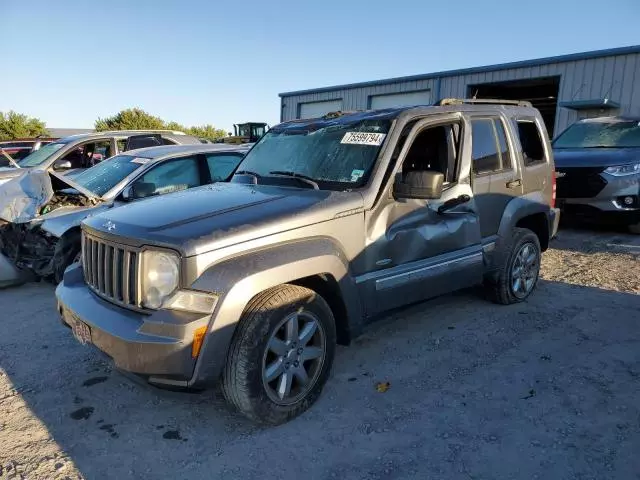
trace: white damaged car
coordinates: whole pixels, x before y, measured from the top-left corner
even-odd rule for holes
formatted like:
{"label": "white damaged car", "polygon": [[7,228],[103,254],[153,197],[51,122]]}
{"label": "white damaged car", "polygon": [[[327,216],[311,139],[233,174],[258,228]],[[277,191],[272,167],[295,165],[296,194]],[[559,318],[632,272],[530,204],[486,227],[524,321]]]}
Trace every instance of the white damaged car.
{"label": "white damaged car", "polygon": [[89,216],[142,199],[209,184],[229,179],[251,145],[200,144],[196,145],[162,146],[138,149],[122,153],[81,172],[72,178],[50,171],[35,169],[0,185],[0,287],[21,283],[33,277],[59,282],[65,269],[79,258],[81,248],[80,237],[80,223]]}

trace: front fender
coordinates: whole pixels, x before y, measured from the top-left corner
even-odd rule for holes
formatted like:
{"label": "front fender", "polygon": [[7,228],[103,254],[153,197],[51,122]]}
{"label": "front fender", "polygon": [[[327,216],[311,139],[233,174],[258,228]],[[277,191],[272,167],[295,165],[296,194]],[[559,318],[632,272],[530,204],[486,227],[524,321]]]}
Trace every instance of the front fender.
{"label": "front fender", "polygon": [[75,227],[80,227],[82,221],[88,217],[99,213],[109,208],[109,205],[98,205],[91,207],[72,207],[68,209],[64,208],[56,210],[46,215],[39,217],[42,222],[39,228],[59,238],[63,236],[67,231]]}
{"label": "front fender", "polygon": [[259,293],[276,286],[292,282],[315,275],[331,275],[336,281],[345,305],[349,330],[357,335],[362,327],[363,313],[354,280],[349,271],[347,258],[337,244],[328,238],[318,238],[273,246],[265,250],[256,251],[218,263],[212,266],[192,284],[192,289],[216,293],[220,298],[209,323],[208,331],[189,386],[196,388],[208,386],[217,381],[226,361],[228,349],[237,325],[249,301]]}

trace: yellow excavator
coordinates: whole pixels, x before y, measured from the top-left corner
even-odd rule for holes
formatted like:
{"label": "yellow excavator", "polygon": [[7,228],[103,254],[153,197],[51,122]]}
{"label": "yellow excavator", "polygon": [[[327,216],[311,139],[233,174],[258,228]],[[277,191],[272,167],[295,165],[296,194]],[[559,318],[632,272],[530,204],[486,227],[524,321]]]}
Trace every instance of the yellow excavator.
{"label": "yellow excavator", "polygon": [[254,143],[264,135],[268,129],[268,125],[266,123],[258,122],[248,122],[246,123],[234,124],[234,133],[228,136],[218,140],[217,143],[235,144]]}

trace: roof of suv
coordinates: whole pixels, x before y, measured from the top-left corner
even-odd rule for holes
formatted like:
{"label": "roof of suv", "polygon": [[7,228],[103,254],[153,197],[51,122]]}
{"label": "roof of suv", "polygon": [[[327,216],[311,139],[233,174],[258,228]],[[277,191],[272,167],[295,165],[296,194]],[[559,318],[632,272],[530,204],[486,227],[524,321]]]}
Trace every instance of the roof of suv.
{"label": "roof of suv", "polygon": [[107,131],[84,133],[66,136],[57,141],[66,143],[81,139],[89,139],[95,137],[110,136],[127,137],[136,135],[153,134],[161,134],[162,136],[170,138],[175,137],[191,137],[183,132],[171,130],[116,130],[114,131]]}
{"label": "roof of suv", "polygon": [[525,110],[533,110],[532,105],[528,102],[501,100],[482,100],[446,99],[441,101],[439,105],[414,105],[374,110],[365,110],[338,112],[331,112],[322,117],[292,120],[281,123],[270,129],[276,131],[304,129],[314,130],[333,125],[348,125],[361,122],[365,120],[389,120],[397,118],[406,112],[421,113],[428,114],[442,112],[487,110],[492,109],[502,111]]}

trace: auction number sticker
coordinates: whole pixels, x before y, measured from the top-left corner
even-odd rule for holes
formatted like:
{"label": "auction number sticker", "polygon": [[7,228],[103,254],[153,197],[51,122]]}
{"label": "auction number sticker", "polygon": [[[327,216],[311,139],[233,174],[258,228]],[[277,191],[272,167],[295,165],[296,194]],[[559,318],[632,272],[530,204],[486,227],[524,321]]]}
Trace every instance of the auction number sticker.
{"label": "auction number sticker", "polygon": [[379,146],[382,144],[387,134],[378,133],[362,132],[346,132],[341,141],[341,144],[354,144],[358,145]]}

